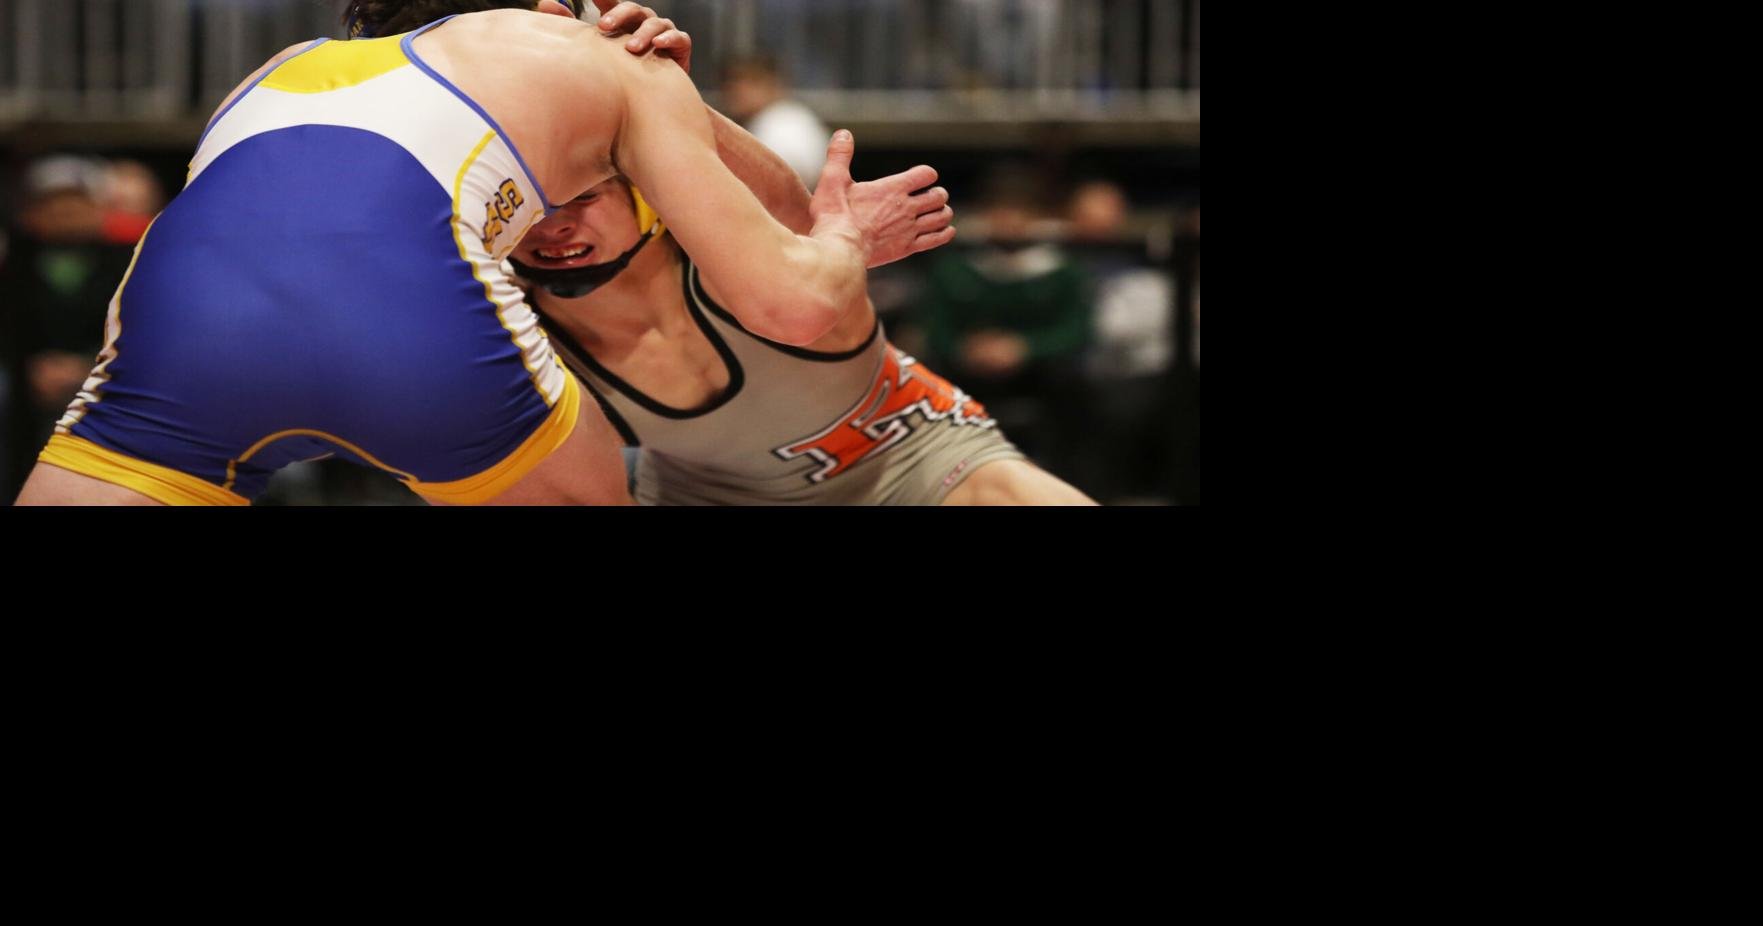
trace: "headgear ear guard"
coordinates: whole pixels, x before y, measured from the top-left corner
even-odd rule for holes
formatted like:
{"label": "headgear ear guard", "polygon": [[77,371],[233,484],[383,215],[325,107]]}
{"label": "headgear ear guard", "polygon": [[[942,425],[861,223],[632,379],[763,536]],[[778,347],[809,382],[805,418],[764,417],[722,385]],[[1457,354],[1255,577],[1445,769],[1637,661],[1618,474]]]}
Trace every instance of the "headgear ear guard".
{"label": "headgear ear guard", "polygon": [[633,184],[629,188],[633,200],[639,233],[652,233],[658,235],[665,232],[665,227],[658,214],[646,201],[640,192]]}

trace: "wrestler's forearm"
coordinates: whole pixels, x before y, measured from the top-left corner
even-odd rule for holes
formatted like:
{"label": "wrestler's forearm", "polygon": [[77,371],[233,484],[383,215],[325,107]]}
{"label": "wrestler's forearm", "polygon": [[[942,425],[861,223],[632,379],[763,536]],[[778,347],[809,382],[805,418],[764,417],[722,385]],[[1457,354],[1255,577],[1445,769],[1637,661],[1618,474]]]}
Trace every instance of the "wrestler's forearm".
{"label": "wrestler's forearm", "polygon": [[[772,217],[796,234],[804,235],[812,232],[813,220],[810,209],[811,195],[793,168],[782,158],[745,129],[719,112],[707,106],[711,119],[719,157],[735,176],[752,192]],[[869,304],[866,291],[859,291],[858,298],[846,304],[845,312],[855,311]],[[721,296],[720,285],[712,291]]]}
{"label": "wrestler's forearm", "polygon": [[809,208],[811,198],[808,190],[790,165],[741,126],[708,106],[719,158],[740,181],[748,187],[772,217],[796,234],[809,234],[813,224]]}
{"label": "wrestler's forearm", "polygon": [[830,330],[853,302],[863,297],[869,246],[851,220],[837,216],[822,219],[807,235],[796,234],[773,218],[750,190],[719,160],[714,128],[693,85],[678,69],[646,68],[640,70],[626,69],[628,105],[615,149],[616,165],[643,191],[681,245],[708,278],[715,279],[730,311],[756,334],[786,343],[806,345]]}
{"label": "wrestler's forearm", "polygon": [[[810,234],[813,222],[810,212],[811,195],[791,165],[734,121],[707,105],[705,109],[710,117],[719,158],[738,179],[749,188],[771,216],[796,234]],[[632,33],[635,37],[624,46],[633,52],[648,48],[643,39],[651,30],[665,28],[671,31],[649,36],[657,53],[673,58],[689,71],[690,36],[672,29],[671,21],[658,19],[654,10],[630,4],[621,5],[616,13],[610,12],[615,5],[613,0],[596,0],[597,7],[609,15],[600,22],[601,30],[610,34]]]}

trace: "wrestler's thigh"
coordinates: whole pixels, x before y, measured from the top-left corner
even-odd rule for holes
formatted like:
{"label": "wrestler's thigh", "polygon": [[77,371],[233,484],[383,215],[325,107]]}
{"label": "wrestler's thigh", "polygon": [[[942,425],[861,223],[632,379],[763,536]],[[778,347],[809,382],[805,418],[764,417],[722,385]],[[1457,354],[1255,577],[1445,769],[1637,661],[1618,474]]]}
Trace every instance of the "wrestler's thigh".
{"label": "wrestler's thigh", "polygon": [[944,500],[942,505],[996,506],[1013,505],[1068,506],[1093,505],[1097,503],[1072,486],[1033,464],[1022,460],[995,460],[981,466],[954,488]]}
{"label": "wrestler's thigh", "polygon": [[627,488],[626,469],[620,452],[621,440],[590,393],[583,389],[583,398],[575,427],[566,441],[506,491],[486,503],[493,505],[544,505],[548,504],[633,505]]}
{"label": "wrestler's thigh", "polygon": [[21,506],[97,505],[140,506],[159,505],[163,503],[131,489],[46,463],[38,462],[27,479],[15,504]]}

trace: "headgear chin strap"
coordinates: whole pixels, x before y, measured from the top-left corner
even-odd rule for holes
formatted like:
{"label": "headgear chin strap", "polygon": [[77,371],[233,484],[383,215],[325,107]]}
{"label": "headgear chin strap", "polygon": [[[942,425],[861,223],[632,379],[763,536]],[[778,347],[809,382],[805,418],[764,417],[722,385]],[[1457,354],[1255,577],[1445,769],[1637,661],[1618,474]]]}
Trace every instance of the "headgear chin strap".
{"label": "headgear chin strap", "polygon": [[510,257],[509,261],[520,275],[561,298],[579,298],[587,295],[606,283],[627,267],[638,251],[650,241],[665,232],[665,225],[633,185],[630,190],[635,208],[637,223],[642,236],[633,246],[611,261],[574,268],[546,269],[532,267]]}

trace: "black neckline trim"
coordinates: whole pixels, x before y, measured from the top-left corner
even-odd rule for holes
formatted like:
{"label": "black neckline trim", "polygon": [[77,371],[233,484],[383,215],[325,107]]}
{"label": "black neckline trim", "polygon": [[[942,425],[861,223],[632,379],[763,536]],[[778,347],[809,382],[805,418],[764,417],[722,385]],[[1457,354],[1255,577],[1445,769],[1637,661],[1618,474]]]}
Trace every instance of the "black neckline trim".
{"label": "black neckline trim", "polygon": [[[704,416],[724,406],[740,392],[744,385],[744,370],[732,350],[703,315],[694,311],[688,290],[685,302],[689,314],[722,359],[729,374],[729,382],[723,393],[706,405],[693,410],[681,410],[663,404],[632,386],[602,365],[561,326],[539,309],[535,298],[534,306],[546,331],[568,349],[569,355],[578,360],[595,375],[611,385],[619,392],[646,410],[661,417],[677,420],[685,420]],[[685,283],[690,262],[682,260],[682,287]]]}
{"label": "black neckline trim", "polygon": [[695,265],[687,258],[689,293],[701,301],[704,307],[741,332],[761,344],[800,359],[816,362],[838,362],[852,359],[867,351],[880,332],[880,318],[876,319],[869,336],[859,345],[847,351],[839,352],[819,352],[770,340],[749,331],[734,317],[714,301],[703,287],[701,277]]}
{"label": "black neckline trim", "polygon": [[607,401],[598,389],[582,378],[581,386],[593,396],[600,408],[628,448],[641,446],[641,441],[628,423],[612,404]]}

